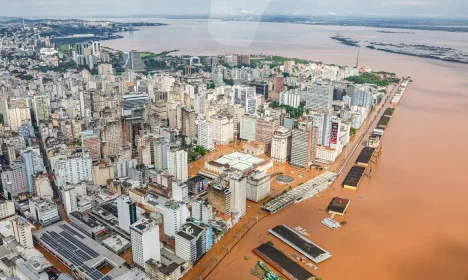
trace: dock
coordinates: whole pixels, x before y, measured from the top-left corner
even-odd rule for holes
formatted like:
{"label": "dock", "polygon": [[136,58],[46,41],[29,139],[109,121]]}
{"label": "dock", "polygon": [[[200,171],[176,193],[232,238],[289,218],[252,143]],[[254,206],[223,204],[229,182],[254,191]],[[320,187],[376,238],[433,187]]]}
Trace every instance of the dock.
{"label": "dock", "polygon": [[296,262],[285,255],[280,251],[271,245],[266,243],[265,243],[254,249],[251,251],[258,256],[264,261],[270,265],[275,269],[285,276],[287,279],[294,280],[298,279],[303,280],[316,280],[315,276],[300,265]]}
{"label": "dock", "polygon": [[311,260],[315,263],[319,263],[332,257],[332,255],[327,251],[310,241],[294,231],[285,225],[279,225],[269,230],[270,233],[294,249]]}
{"label": "dock", "polygon": [[347,175],[343,183],[343,187],[356,190],[364,174],[366,167],[359,166],[355,165],[357,166],[353,166]]}

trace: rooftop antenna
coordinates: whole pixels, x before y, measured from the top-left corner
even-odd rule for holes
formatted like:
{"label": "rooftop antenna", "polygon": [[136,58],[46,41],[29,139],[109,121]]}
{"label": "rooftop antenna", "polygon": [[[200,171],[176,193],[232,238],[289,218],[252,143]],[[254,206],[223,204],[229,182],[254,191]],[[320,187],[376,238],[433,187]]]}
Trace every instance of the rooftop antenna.
{"label": "rooftop antenna", "polygon": [[358,51],[356,63],[356,68],[358,68],[359,60],[359,53],[361,52]]}

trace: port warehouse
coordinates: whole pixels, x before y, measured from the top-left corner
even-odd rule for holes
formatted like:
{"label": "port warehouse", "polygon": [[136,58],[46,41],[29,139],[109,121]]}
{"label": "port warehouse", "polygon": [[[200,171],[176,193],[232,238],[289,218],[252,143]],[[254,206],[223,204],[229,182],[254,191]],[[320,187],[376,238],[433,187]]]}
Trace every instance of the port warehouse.
{"label": "port warehouse", "polygon": [[275,213],[288,205],[294,202],[307,196],[311,196],[316,194],[326,189],[332,181],[336,178],[337,174],[332,172],[327,171],[320,175],[291,190],[274,198],[262,206],[263,209],[271,213]]}
{"label": "port warehouse", "polygon": [[268,243],[265,243],[254,249],[252,251],[263,260],[285,276],[288,279],[294,280],[295,279],[314,280],[316,279],[314,275],[302,267],[297,263],[285,255],[277,249]]}
{"label": "port warehouse", "polygon": [[333,256],[328,252],[322,248],[305,238],[291,229],[285,225],[279,225],[269,230],[270,233],[282,241],[314,262],[319,263]]}
{"label": "port warehouse", "polygon": [[375,151],[375,148],[369,147],[365,147],[361,152],[358,157],[356,161],[356,164],[362,166],[367,167]]}
{"label": "port warehouse", "polygon": [[332,199],[327,208],[327,212],[330,213],[342,216],[345,214],[348,207],[350,203],[350,200],[348,199],[337,197],[336,197]]}

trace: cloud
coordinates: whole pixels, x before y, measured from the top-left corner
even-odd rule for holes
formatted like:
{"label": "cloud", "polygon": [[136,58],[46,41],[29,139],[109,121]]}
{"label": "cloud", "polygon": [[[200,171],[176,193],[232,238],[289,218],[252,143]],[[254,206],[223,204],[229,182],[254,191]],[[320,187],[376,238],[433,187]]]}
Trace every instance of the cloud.
{"label": "cloud", "polygon": [[334,16],[335,15],[337,14],[333,12],[329,12],[326,14]]}

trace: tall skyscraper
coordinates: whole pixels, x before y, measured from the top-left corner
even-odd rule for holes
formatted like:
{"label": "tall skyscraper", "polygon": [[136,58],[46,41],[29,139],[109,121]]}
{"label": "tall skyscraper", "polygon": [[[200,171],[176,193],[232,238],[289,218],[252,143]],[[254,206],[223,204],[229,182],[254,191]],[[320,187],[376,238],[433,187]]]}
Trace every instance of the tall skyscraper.
{"label": "tall skyscraper", "polygon": [[136,210],[136,203],[130,200],[131,199],[127,196],[123,195],[117,199],[117,207],[118,213],[119,227],[128,232],[130,232],[130,226],[134,223],[135,223],[137,219]]}
{"label": "tall skyscraper", "polygon": [[14,163],[9,166],[5,167],[1,173],[2,183],[4,190],[5,195],[9,200],[21,193],[27,192],[29,191],[28,178],[26,171],[25,164],[21,163]]}
{"label": "tall skyscraper", "polygon": [[292,135],[291,130],[284,127],[280,127],[273,133],[271,149],[271,153],[270,158],[274,161],[282,163],[290,159],[291,155]]}
{"label": "tall skyscraper", "polygon": [[35,190],[34,189],[33,177],[37,174],[41,172],[46,172],[44,165],[42,157],[39,148],[34,148],[28,147],[30,148],[24,149],[21,152],[22,162],[24,163],[25,167],[28,185],[30,193],[34,194]]}
{"label": "tall skyscraper", "polygon": [[246,199],[256,202],[258,202],[270,195],[270,175],[265,171],[255,171],[248,175],[246,195]]}
{"label": "tall skyscraper", "polygon": [[93,181],[92,172],[92,161],[87,152],[81,155],[71,156],[59,156],[51,158],[51,163],[53,171],[56,177],[56,182],[57,186],[62,187],[67,183],[72,184],[77,184],[81,182],[89,182]]}
{"label": "tall skyscraper", "polygon": [[233,87],[233,104],[240,104],[244,109],[245,107],[245,113],[248,114],[256,114],[257,112],[257,105],[256,88],[243,85],[237,85]]}
{"label": "tall skyscraper", "polygon": [[166,206],[166,209],[163,214],[164,222],[164,233],[169,236],[174,236],[176,232],[180,230],[181,226],[186,223],[186,219],[190,217],[190,213],[185,203],[174,202]]}
{"label": "tall skyscraper", "polygon": [[25,218],[18,216],[17,217],[11,220],[11,227],[16,241],[21,245],[26,248],[34,248],[32,233],[31,232],[33,228],[34,230],[34,226],[28,222]]}
{"label": "tall skyscraper", "polygon": [[85,147],[89,153],[89,156],[93,162],[99,161],[101,158],[101,141],[99,135],[91,130],[86,130],[81,132],[81,139],[83,147]]}
{"label": "tall skyscraper", "polygon": [[317,112],[322,111],[328,111],[332,109],[333,96],[334,88],[332,85],[312,85],[309,87],[309,91],[306,97],[306,107],[313,111]]}
{"label": "tall skyscraper", "polygon": [[176,233],[175,238],[175,249],[176,255],[186,261],[190,261],[193,263],[201,257],[206,251],[206,231],[204,228],[193,223],[187,223]]}
{"label": "tall skyscraper", "polygon": [[229,143],[229,142],[233,140],[234,130],[233,119],[229,116],[225,114],[218,114],[211,116],[210,124],[211,124],[214,144],[219,145],[225,145]]}
{"label": "tall skyscraper", "polygon": [[97,41],[93,42],[93,53],[95,56],[99,56],[101,53],[101,42]]}
{"label": "tall skyscraper", "polygon": [[199,199],[198,199],[192,202],[192,217],[204,223],[208,224],[209,220],[213,219],[213,209],[211,204],[210,204],[206,201]]}
{"label": "tall skyscraper", "polygon": [[203,147],[207,150],[212,150],[214,149],[214,145],[212,129],[211,124],[209,123],[205,120],[199,120],[198,125],[198,145],[204,146]]}
{"label": "tall skyscraper", "polygon": [[313,161],[314,154],[315,150],[313,146],[313,125],[311,121],[300,121],[298,124],[298,128],[292,131],[292,137],[291,160],[291,164],[305,168],[309,167]]}
{"label": "tall skyscraper", "polygon": [[48,119],[50,112],[50,100],[48,95],[35,95],[33,99],[33,110],[35,115],[35,119],[38,125],[40,121],[44,121]]}
{"label": "tall skyscraper", "polygon": [[188,167],[187,152],[184,150],[172,150],[168,151],[168,169],[169,173],[175,177],[175,179],[183,182],[187,181],[188,177]]}
{"label": "tall skyscraper", "polygon": [[235,220],[237,220],[244,216],[246,212],[246,199],[247,177],[242,174],[243,173],[237,172],[232,172],[229,176],[229,186],[231,191],[232,197],[231,195],[232,201],[232,213],[234,213],[236,217]]}
{"label": "tall skyscraper", "polygon": [[132,224],[130,228],[130,232],[132,247],[132,252],[133,262],[138,266],[143,269],[145,268],[145,262],[150,259],[161,261],[159,228],[159,224],[153,221],[146,219],[142,219]]}

